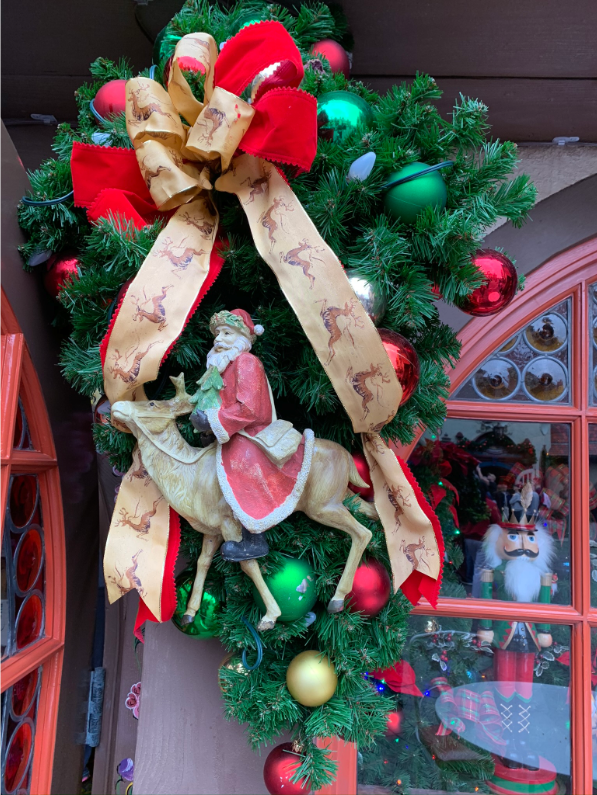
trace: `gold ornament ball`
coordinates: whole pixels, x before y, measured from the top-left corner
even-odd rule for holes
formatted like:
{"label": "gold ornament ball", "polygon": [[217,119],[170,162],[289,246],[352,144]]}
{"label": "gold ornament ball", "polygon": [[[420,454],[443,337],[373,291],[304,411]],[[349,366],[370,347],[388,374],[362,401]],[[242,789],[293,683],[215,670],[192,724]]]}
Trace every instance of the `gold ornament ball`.
{"label": "gold ornament ball", "polygon": [[291,662],[287,670],[286,681],[288,689],[295,700],[304,706],[313,707],[319,706],[327,702],[333,695],[336,689],[338,678],[328,658],[316,649],[299,653]]}
{"label": "gold ornament ball", "polygon": [[218,683],[221,691],[225,693],[227,689],[227,684],[221,674],[222,669],[227,669],[236,672],[237,674],[248,675],[248,671],[242,664],[241,659],[232,652],[226,655],[220,664],[218,672]]}

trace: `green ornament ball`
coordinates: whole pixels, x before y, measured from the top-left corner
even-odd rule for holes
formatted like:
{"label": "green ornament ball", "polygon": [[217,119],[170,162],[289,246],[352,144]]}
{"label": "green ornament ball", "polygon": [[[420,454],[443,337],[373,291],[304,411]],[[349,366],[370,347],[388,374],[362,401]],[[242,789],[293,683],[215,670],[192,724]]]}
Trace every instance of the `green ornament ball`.
{"label": "green ornament ball", "polygon": [[[440,171],[437,170],[390,187],[385,196],[384,204],[386,213],[396,220],[400,220],[406,223],[414,223],[419,213],[427,207],[442,209],[446,206],[447,194],[446,187]],[[388,182],[405,178],[429,168],[427,164],[415,161],[389,177]]]}
{"label": "green ornament ball", "polygon": [[218,635],[217,616],[222,607],[220,601],[210,591],[207,586],[204,590],[201,605],[192,623],[188,624],[182,624],[182,618],[185,612],[194,582],[194,572],[190,570],[184,570],[175,580],[177,604],[172,620],[175,626],[186,635],[204,639]]}
{"label": "green ornament ball", "polygon": [[[275,574],[264,577],[265,582],[281,610],[281,614],[278,621],[287,622],[297,620],[303,617],[311,610],[317,599],[315,587],[315,572],[309,563],[303,559],[287,557],[283,567]],[[256,588],[253,586],[253,594],[255,601],[261,609],[265,612],[265,605]]]}
{"label": "green ornament ball", "polygon": [[317,121],[319,137],[325,140],[336,141],[342,141],[360,127],[368,129],[371,125],[373,120],[373,113],[367,102],[359,96],[353,93],[345,91],[334,91],[322,95],[318,100],[318,110]]}

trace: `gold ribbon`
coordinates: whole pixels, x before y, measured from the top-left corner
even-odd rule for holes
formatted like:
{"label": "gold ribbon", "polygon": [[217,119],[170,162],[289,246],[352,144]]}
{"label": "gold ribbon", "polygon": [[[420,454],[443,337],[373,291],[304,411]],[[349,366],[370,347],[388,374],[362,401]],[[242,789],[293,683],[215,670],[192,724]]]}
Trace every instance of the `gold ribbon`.
{"label": "gold ribbon", "polygon": [[[328,247],[274,164],[247,154],[232,158],[256,111],[249,104],[213,83],[217,46],[210,34],[198,33],[185,36],[177,44],[169,76],[168,91],[146,77],[127,81],[127,127],[142,173],[158,209],[175,211],[128,289],[110,333],[104,370],[105,391],[109,401],[146,399],[142,384],[156,379],[162,359],[179,336],[207,276],[219,218],[209,196],[214,174],[221,173],[215,188],[237,195],[249,222],[256,247],[275,274],[353,424],[354,432],[367,432],[388,455],[373,473],[377,506],[386,531],[396,587],[404,580],[403,552],[396,551],[397,529],[385,510],[387,480],[382,482],[380,473],[395,479],[401,476],[387,461],[394,457],[376,433],[396,414],[403,392],[377,332],[355,294],[335,253]],[[168,538],[168,504],[144,470],[137,448],[134,462],[120,488],[106,548],[104,567],[110,603],[135,587],[157,619],[161,619],[161,591]],[[177,61],[190,55],[205,67],[205,104],[195,99]],[[429,519],[425,529],[420,525],[431,553],[436,541]]]}

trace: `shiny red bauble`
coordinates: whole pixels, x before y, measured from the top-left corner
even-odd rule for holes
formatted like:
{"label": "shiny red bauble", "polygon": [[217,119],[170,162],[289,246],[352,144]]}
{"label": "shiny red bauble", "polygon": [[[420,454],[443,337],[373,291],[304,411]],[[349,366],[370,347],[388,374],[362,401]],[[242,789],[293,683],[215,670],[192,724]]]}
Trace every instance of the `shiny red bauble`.
{"label": "shiny red bauble", "polygon": [[361,612],[368,617],[374,617],[384,608],[390,598],[391,588],[391,583],[389,575],[383,564],[372,558],[359,565],[356,571],[351,592],[347,595],[346,600],[352,612]]}
{"label": "shiny red bauble", "polygon": [[94,98],[93,105],[97,113],[104,119],[112,115],[119,114],[125,112],[126,104],[126,80],[122,79],[110,81],[101,87]]}
{"label": "shiny red bauble", "polygon": [[388,714],[385,736],[390,737],[395,737],[399,735],[401,731],[402,725],[402,712],[394,711]]}
{"label": "shiny red bauble", "polygon": [[303,779],[294,784],[291,780],[301,763],[300,758],[292,752],[292,743],[284,743],[277,746],[270,752],[265,761],[263,774],[265,785],[270,795],[306,795],[309,791],[309,786]]}
{"label": "shiny red bauble", "polygon": [[466,297],[457,301],[457,306],[464,312],[470,315],[483,317],[495,314],[507,306],[513,299],[517,289],[518,279],[514,265],[505,255],[495,250],[487,249],[478,251],[472,258],[473,262],[485,277],[485,283],[476,289]]}
{"label": "shiny red bauble", "polygon": [[366,488],[356,486],[349,483],[350,490],[358,494],[364,499],[369,501],[373,500],[374,492],[368,464],[364,454],[360,452],[355,452],[351,454],[358,473],[362,480],[370,485]]}
{"label": "shiny red bauble", "polygon": [[348,80],[350,73],[350,61],[347,53],[339,43],[330,39],[324,39],[314,44],[311,49],[311,54],[315,56],[320,55],[325,57],[329,63],[333,73],[342,73]]}
{"label": "shiny red bauble", "polygon": [[396,332],[385,329],[378,329],[384,347],[403,390],[401,405],[405,403],[412,395],[417,386],[420,375],[420,364],[416,351],[410,342],[404,337]]}
{"label": "shiny red bauble", "polygon": [[46,269],[46,273],[44,277],[44,284],[47,291],[52,297],[56,298],[64,285],[79,276],[79,261],[77,257],[71,254],[53,254],[47,262]]}

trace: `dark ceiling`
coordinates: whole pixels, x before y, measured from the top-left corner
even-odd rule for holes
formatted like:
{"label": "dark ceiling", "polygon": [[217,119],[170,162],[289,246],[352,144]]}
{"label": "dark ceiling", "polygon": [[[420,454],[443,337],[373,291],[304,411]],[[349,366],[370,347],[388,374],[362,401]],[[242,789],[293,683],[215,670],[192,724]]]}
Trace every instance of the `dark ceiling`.
{"label": "dark ceiling", "polygon": [[[340,0],[355,36],[353,75],[379,90],[411,77],[418,71],[432,73],[445,93],[439,108],[447,114],[460,93],[482,99],[489,107],[494,136],[522,141],[548,141],[557,136],[577,136],[584,142],[597,140],[597,0],[421,0],[407,3],[400,0]],[[114,59],[126,54],[137,69],[150,63],[151,47],[135,21],[133,0],[104,0],[92,2],[77,0],[5,0],[2,21],[2,118],[26,118],[32,113],[54,114],[59,120],[75,118],[74,91],[86,78],[88,63],[99,55]],[[139,10],[147,27],[155,34],[180,6],[182,0],[152,0]]]}

